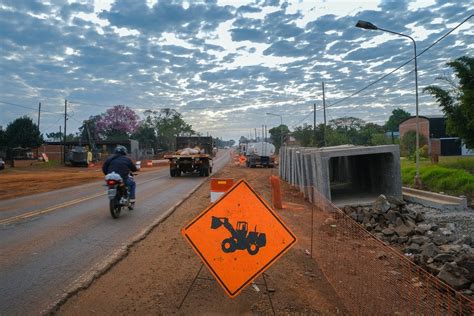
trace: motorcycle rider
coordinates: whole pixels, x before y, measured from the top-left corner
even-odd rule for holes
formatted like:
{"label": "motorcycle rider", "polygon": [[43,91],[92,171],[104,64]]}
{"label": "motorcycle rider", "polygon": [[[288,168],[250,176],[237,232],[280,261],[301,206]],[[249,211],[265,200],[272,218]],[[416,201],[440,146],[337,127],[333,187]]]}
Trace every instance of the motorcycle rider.
{"label": "motorcycle rider", "polygon": [[119,174],[122,178],[125,184],[129,187],[130,195],[130,202],[132,206],[135,204],[135,198],[136,184],[132,178],[128,176],[130,172],[136,172],[137,170],[135,165],[127,155],[127,148],[119,144],[114,150],[114,154],[105,161],[102,167],[102,170],[105,176],[106,175],[112,172]]}

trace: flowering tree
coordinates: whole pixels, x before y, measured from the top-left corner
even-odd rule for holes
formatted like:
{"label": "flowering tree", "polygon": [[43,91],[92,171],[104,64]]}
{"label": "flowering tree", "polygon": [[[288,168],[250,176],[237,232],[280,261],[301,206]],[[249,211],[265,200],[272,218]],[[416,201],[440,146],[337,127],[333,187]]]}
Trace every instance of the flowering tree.
{"label": "flowering tree", "polygon": [[106,113],[101,114],[97,121],[96,125],[97,131],[102,137],[110,140],[113,139],[129,138],[131,134],[137,130],[139,117],[131,108],[121,105],[117,105],[112,108],[107,110]]}

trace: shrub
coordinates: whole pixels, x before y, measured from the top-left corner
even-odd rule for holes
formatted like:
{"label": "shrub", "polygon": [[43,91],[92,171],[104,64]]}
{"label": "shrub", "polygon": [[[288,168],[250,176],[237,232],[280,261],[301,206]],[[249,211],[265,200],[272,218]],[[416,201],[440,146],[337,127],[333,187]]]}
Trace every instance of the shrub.
{"label": "shrub", "polygon": [[[401,154],[406,157],[414,155],[416,147],[416,132],[412,130],[411,130],[407,132],[406,132],[401,139],[400,143],[401,145]],[[419,142],[420,150],[422,146],[427,145],[427,140],[425,136],[420,134],[419,137]]]}

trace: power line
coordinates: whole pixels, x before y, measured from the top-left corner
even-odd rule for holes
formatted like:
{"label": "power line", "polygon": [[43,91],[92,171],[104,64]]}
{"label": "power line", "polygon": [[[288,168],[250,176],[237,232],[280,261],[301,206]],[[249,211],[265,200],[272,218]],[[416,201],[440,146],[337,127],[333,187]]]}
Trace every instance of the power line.
{"label": "power line", "polygon": [[[36,112],[39,110],[36,108],[29,107],[27,106],[14,103],[3,101],[0,100],[0,103],[13,106],[19,107],[35,111]],[[43,113],[60,114],[62,113],[47,111],[42,110],[41,112]]]}
{"label": "power line", "polygon": [[[333,106],[343,102],[352,97],[367,89],[386,78],[387,77],[397,71],[401,68],[408,64],[416,58],[412,56],[412,58],[402,64],[390,72],[384,75],[380,78],[372,82],[366,86],[360,89],[346,97],[343,98],[333,103],[331,106]],[[472,14],[464,20],[459,24],[448,32],[442,36],[426,48],[419,53],[418,52],[417,57],[420,56],[437,44],[446,37],[474,16]]]}
{"label": "power line", "polygon": [[[326,107],[327,108],[334,106],[345,101],[362,92],[366,90],[372,86],[383,80],[403,67],[413,61],[415,57],[412,58],[400,65],[396,68],[390,72],[384,75],[378,79],[370,83],[366,86],[356,91],[348,96],[334,102]],[[423,54],[441,41],[474,16],[472,13],[471,15],[464,20],[455,27],[439,38],[437,40],[417,54],[417,57]],[[312,111],[293,126],[294,128],[306,120],[312,113]],[[401,79],[403,79],[412,73],[414,71],[410,71]],[[322,107],[316,109],[316,111],[322,110]]]}

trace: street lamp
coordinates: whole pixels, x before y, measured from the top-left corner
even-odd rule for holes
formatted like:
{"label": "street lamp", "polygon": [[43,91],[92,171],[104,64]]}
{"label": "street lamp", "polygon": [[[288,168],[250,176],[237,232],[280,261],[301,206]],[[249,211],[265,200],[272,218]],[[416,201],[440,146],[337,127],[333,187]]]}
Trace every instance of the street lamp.
{"label": "street lamp", "polygon": [[270,113],[266,113],[266,115],[276,116],[280,117],[280,122],[281,120],[280,127],[280,149],[282,145],[283,147],[283,129],[282,116],[278,114]]}
{"label": "street lamp", "polygon": [[415,75],[415,83],[416,105],[416,173],[414,181],[414,185],[417,189],[421,187],[421,181],[419,175],[419,117],[418,94],[418,85],[417,62],[417,56],[416,43],[414,39],[410,36],[400,33],[388,30],[378,27],[371,23],[366,21],[359,20],[356,25],[356,27],[371,30],[378,30],[386,32],[408,38],[413,42],[414,50]]}

